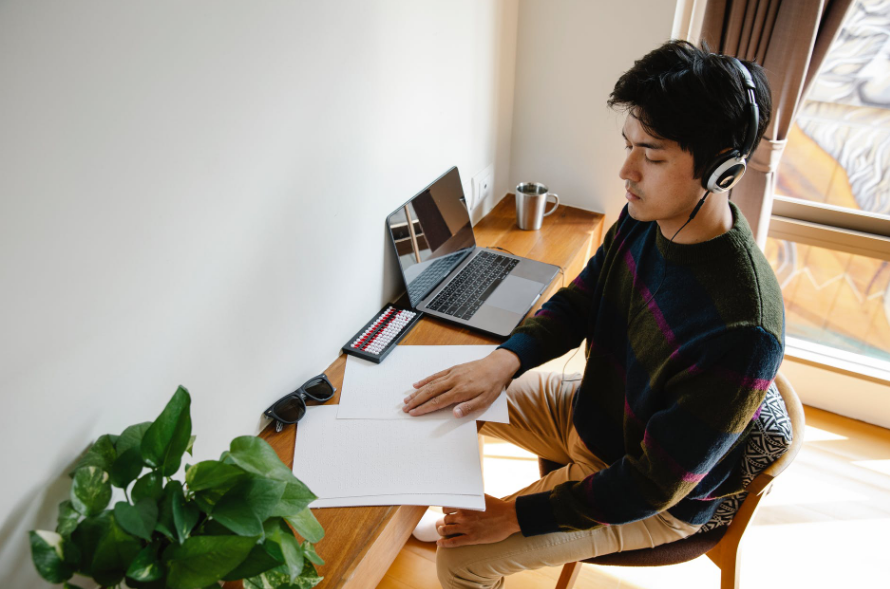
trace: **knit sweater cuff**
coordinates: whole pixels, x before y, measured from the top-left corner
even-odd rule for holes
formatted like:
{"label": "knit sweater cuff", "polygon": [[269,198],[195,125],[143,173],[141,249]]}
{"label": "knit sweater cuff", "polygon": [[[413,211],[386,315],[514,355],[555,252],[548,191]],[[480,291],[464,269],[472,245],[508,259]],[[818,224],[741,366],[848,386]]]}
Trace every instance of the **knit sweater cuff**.
{"label": "knit sweater cuff", "polygon": [[517,378],[532,368],[540,364],[539,358],[540,353],[538,348],[539,344],[536,339],[529,335],[523,333],[519,333],[511,336],[508,340],[498,347],[511,351],[517,355],[521,364],[520,369],[514,374],[513,378]]}
{"label": "knit sweater cuff", "polygon": [[521,496],[516,498],[516,506],[517,518],[521,529],[521,533],[526,537],[561,531],[554,516],[550,503],[550,491]]}

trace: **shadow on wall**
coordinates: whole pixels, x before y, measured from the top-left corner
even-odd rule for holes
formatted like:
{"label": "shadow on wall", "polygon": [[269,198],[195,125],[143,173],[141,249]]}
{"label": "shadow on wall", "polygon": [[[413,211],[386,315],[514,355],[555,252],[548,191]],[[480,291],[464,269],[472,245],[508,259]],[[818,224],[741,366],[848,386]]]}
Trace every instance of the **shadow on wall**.
{"label": "shadow on wall", "polygon": [[[89,448],[90,443],[76,458],[66,465],[58,475],[43,488],[34,488],[17,504],[10,510],[10,514],[0,530],[0,587],[26,587],[30,589],[55,586],[42,579],[38,574],[33,564],[30,547],[28,532],[35,529],[56,530],[59,503],[69,498],[72,480],[68,475]],[[72,581],[85,588],[92,587],[91,581],[83,579],[72,579]],[[87,581],[86,586],[80,581]],[[116,495],[111,502],[117,500]]]}

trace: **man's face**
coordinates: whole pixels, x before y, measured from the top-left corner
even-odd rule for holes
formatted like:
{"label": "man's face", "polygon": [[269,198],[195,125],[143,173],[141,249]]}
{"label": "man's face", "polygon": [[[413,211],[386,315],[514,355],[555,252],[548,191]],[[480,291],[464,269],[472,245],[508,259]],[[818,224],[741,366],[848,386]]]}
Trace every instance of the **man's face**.
{"label": "man's face", "polygon": [[655,137],[646,132],[633,111],[627,116],[622,133],[626,142],[626,159],[619,173],[620,178],[624,180],[630,217],[640,221],[657,221],[668,238],[672,236],[668,233],[671,229],[676,230],[685,222],[698,200],[705,194],[700,181],[694,177],[693,155],[681,149],[677,142]]}

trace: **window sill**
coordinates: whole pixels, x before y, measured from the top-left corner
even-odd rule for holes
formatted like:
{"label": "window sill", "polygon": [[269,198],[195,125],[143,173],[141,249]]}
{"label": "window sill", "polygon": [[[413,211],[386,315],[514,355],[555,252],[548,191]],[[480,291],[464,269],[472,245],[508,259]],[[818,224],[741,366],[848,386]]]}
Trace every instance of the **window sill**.
{"label": "window sill", "polygon": [[785,357],[803,364],[825,369],[837,373],[869,381],[878,384],[890,386],[890,362],[883,361],[821,345],[791,337],[786,337]]}

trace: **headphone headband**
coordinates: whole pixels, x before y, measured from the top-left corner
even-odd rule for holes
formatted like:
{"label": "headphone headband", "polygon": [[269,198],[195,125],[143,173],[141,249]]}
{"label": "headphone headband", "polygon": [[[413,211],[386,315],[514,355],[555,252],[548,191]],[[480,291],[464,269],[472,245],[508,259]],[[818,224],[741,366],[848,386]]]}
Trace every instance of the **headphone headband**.
{"label": "headphone headband", "polygon": [[723,193],[735,186],[745,173],[748,159],[753,151],[759,124],[759,111],[755,97],[756,86],[750,72],[741,61],[734,57],[729,56],[729,60],[734,64],[740,75],[748,113],[745,137],[740,150],[733,150],[727,153],[716,156],[714,161],[702,177],[702,184],[705,189],[714,193]]}
{"label": "headphone headband", "polygon": [[745,138],[741,151],[746,159],[751,156],[756,138],[759,122],[759,110],[755,96],[756,86],[750,72],[741,61],[734,57],[730,57],[731,61],[735,64],[741,75],[749,113],[749,123],[747,127]]}

